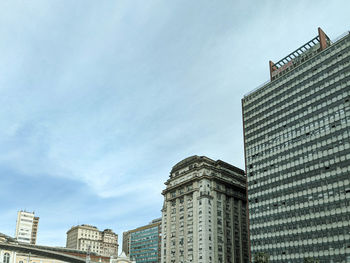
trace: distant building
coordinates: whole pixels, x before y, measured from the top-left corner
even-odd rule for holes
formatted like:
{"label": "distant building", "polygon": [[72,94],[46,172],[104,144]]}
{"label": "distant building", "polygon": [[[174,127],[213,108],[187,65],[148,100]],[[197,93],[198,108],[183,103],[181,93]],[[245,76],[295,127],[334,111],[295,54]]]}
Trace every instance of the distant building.
{"label": "distant building", "polygon": [[38,225],[39,221],[39,217],[35,217],[33,212],[19,211],[17,215],[15,238],[20,242],[33,244],[35,245],[36,244],[37,236]]}
{"label": "distant building", "polygon": [[[242,100],[246,171],[248,180],[251,249],[253,254],[261,252],[269,253],[271,263],[283,262],[298,263],[309,257],[317,258],[321,262],[350,262],[350,117],[350,36],[349,31],[333,43],[319,27],[318,35],[276,63],[270,62],[270,81],[246,95]],[[292,35],[287,41],[291,41]],[[282,45],[285,40],[281,40]]]}
{"label": "distant building", "polygon": [[164,205],[162,211],[162,234],[161,263],[187,263],[191,262],[200,263],[207,263],[211,262],[220,263],[245,263],[249,262],[248,237],[246,182],[246,178],[243,170],[220,160],[215,161],[204,156],[193,156],[183,160],[175,165],[170,172],[170,177],[165,184],[167,188],[163,191],[164,199]]}
{"label": "distant building", "polygon": [[36,244],[37,237],[38,227],[39,221],[39,217],[34,217],[33,220],[32,232],[31,237],[31,241],[30,243],[34,245]]}
{"label": "distant building", "polygon": [[161,235],[161,218],[154,220],[149,224],[123,233],[123,249],[125,253],[130,256],[131,259],[137,262],[143,262],[156,263],[160,262]]}
{"label": "distant building", "polygon": [[126,255],[129,255],[130,253],[130,231],[125,231],[127,232],[123,232],[122,250],[122,251],[126,253]]}
{"label": "distant building", "polygon": [[76,249],[84,251],[91,251],[103,256],[118,256],[118,235],[114,233],[111,229],[105,229],[104,231],[100,231],[94,226],[83,224],[84,225],[75,226],[70,229],[67,233],[67,238],[66,247],[69,248]]}
{"label": "distant building", "polygon": [[[122,252],[116,259],[111,259],[110,263],[136,263],[136,261],[132,261],[125,253],[126,252]],[[144,262],[148,262],[150,261],[146,261]]]}
{"label": "distant building", "polygon": [[54,247],[38,245],[34,245],[26,243],[19,243],[17,240],[2,233],[0,233],[0,262],[3,263],[60,263],[86,263],[88,258],[90,263],[95,263],[99,262],[104,263],[111,263],[111,259],[114,257],[108,257],[99,255],[93,252],[89,252],[59,247]]}

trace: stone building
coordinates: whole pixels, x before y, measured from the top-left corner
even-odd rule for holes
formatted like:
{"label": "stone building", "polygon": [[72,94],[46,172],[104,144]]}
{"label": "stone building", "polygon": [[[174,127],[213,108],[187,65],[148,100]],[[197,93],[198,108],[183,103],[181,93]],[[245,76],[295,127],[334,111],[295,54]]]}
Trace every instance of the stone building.
{"label": "stone building", "polygon": [[220,160],[215,161],[204,156],[192,156],[178,163],[172,168],[169,179],[165,182],[167,188],[163,191],[164,199],[164,205],[162,211],[162,238],[161,263],[186,263],[190,262],[201,263],[246,263],[249,259],[248,245],[247,218],[246,179],[244,171]]}
{"label": "stone building", "polygon": [[69,248],[76,249],[84,251],[91,251],[103,256],[118,256],[118,235],[114,233],[111,229],[107,229],[100,231],[94,226],[83,224],[84,225],[73,226],[67,233],[67,238],[66,247]]}

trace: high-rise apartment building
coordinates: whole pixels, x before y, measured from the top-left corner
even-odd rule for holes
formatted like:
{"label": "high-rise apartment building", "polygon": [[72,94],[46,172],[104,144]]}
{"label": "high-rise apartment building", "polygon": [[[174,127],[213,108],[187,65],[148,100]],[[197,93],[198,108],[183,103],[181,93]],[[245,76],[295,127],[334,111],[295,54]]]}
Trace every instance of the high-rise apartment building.
{"label": "high-rise apartment building", "polygon": [[161,234],[161,219],[155,219],[149,224],[123,233],[123,250],[131,259],[136,261],[136,262],[160,263]]}
{"label": "high-rise apartment building", "polygon": [[111,229],[107,229],[100,231],[94,226],[83,224],[84,225],[73,226],[67,233],[67,238],[66,247],[69,248],[93,252],[103,256],[118,256],[118,235],[114,233]]}
{"label": "high-rise apartment building", "polygon": [[17,214],[16,230],[15,234],[15,238],[20,242],[28,243],[36,245],[36,243],[38,226],[39,221],[39,217],[35,217],[33,212],[19,211]]}
{"label": "high-rise apartment building", "polygon": [[321,263],[350,262],[350,131],[350,37],[349,32],[333,43],[319,27],[319,35],[276,63],[270,62],[270,81],[247,95],[242,100],[246,169],[248,184],[251,250],[253,255],[258,252],[269,253],[271,262],[280,262],[301,263],[307,257],[319,259]]}
{"label": "high-rise apartment building", "polygon": [[248,246],[246,195],[246,179],[244,171],[220,160],[215,161],[204,156],[192,156],[176,164],[170,172],[170,177],[165,184],[167,188],[163,191],[164,203],[162,211],[162,248],[161,263],[186,263],[190,262],[201,263],[247,263],[249,259]]}

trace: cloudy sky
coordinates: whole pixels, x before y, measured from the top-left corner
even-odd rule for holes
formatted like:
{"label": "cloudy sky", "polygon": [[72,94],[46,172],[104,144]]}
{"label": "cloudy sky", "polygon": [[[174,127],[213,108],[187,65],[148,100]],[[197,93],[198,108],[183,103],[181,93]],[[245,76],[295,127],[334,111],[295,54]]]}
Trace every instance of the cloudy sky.
{"label": "cloudy sky", "polygon": [[161,192],[172,168],[178,161],[195,154],[223,160],[244,169],[241,112],[241,98],[269,78],[268,60],[277,61],[317,35],[317,27],[321,27],[332,40],[349,29],[350,1],[316,1],[173,0],[102,0],[98,1],[72,0],[1,0],[0,6],[0,232],[14,236],[17,210],[33,211],[40,217],[38,243],[44,245],[65,246],[66,230],[77,224],[93,224],[100,229],[111,228],[121,236],[122,232],[144,225],[161,215],[162,197]]}

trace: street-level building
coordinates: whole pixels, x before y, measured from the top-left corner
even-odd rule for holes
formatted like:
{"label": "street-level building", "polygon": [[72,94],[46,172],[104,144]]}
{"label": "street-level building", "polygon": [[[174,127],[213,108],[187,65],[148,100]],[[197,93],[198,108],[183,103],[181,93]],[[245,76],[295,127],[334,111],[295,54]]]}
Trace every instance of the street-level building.
{"label": "street-level building", "polygon": [[123,249],[126,248],[125,253],[130,256],[131,259],[136,261],[136,263],[142,262],[155,263],[160,263],[161,233],[161,218],[153,220],[147,225],[128,231],[123,233]]}
{"label": "street-level building", "polygon": [[104,256],[118,256],[118,235],[114,233],[111,229],[107,229],[100,231],[94,226],[83,224],[82,225],[74,226],[67,232],[67,238],[66,247],[69,248],[76,249],[84,251],[90,251],[98,254]]}
{"label": "street-level building", "polygon": [[193,156],[183,160],[175,165],[170,172],[170,177],[166,182],[166,188],[163,192],[164,198],[164,203],[162,211],[162,238],[161,263],[186,263],[190,262],[201,263],[245,263],[249,261],[247,223],[246,177],[243,170],[220,160],[215,161],[204,156]]}
{"label": "street-level building", "polygon": [[349,182],[350,174],[350,36],[348,32],[333,43],[319,27],[317,36],[275,64],[270,61],[270,81],[247,95],[242,100],[245,152],[246,170],[248,186],[251,250],[253,255],[258,252],[264,252],[270,255],[270,262],[279,262],[302,263],[306,257],[318,258],[322,263],[339,262],[350,262],[350,186]]}
{"label": "street-level building", "polygon": [[34,255],[26,253],[21,253],[15,252],[14,255],[15,255],[12,262],[15,263],[28,263],[28,262],[32,263],[36,262],[45,263],[66,263],[66,261],[59,260],[41,256]]}
{"label": "street-level building", "polygon": [[35,246],[36,242],[37,236],[37,231],[38,227],[39,217],[35,217],[34,212],[20,211],[18,211],[17,216],[16,228],[15,237],[19,242],[34,244]]}
{"label": "street-level building", "polygon": [[82,263],[86,262],[95,263],[99,262],[102,263],[111,263],[111,260],[115,258],[115,257],[102,256],[92,252],[83,251],[79,250],[60,247],[55,246],[55,247],[39,245],[35,245],[21,242],[19,242],[15,239],[0,232],[0,262],[3,263],[72,263]]}

